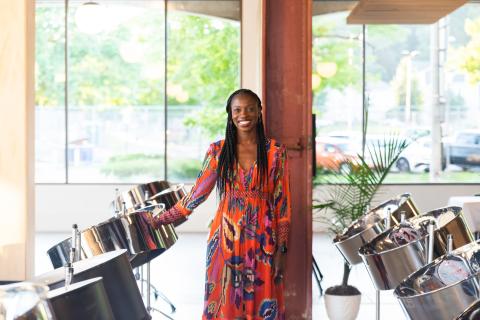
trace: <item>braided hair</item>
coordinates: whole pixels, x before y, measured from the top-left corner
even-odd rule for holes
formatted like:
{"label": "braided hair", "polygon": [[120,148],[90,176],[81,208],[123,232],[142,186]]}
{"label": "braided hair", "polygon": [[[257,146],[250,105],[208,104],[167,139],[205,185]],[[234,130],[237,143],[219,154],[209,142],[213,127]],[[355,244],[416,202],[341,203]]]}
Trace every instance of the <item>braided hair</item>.
{"label": "braided hair", "polygon": [[236,152],[237,140],[237,129],[233,122],[231,105],[234,98],[239,95],[246,95],[252,97],[255,101],[260,111],[260,115],[256,125],[257,141],[257,166],[259,174],[257,176],[258,181],[262,187],[267,179],[268,171],[267,153],[266,146],[267,141],[263,124],[261,113],[262,107],[260,98],[252,91],[248,89],[239,89],[231,94],[227,100],[226,111],[228,114],[228,119],[226,128],[225,139],[219,158],[219,161],[217,169],[218,178],[217,179],[217,191],[220,197],[225,196],[226,186],[228,185],[232,187],[234,179],[234,167],[238,161]]}

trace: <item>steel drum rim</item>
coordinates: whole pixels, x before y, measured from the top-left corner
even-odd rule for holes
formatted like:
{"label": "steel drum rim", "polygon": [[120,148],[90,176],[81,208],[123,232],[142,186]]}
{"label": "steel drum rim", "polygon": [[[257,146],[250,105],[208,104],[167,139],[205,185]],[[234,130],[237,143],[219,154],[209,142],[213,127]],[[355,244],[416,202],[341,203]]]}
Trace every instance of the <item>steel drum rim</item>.
{"label": "steel drum rim", "polygon": [[[422,237],[414,241],[409,242],[400,246],[390,249],[382,251],[377,253],[373,253],[369,254],[361,253],[362,249],[366,246],[366,244],[359,249],[358,254],[361,256],[369,257],[374,255],[378,256],[382,256],[382,255],[405,247],[418,242],[422,240],[426,240],[428,237],[428,233]],[[455,219],[459,217],[463,210],[461,207],[453,206],[444,207],[430,211],[429,211],[424,214],[417,216],[415,216],[407,220],[408,221],[418,219],[425,216],[430,213],[444,209],[449,208],[460,208],[460,210],[455,213],[455,217],[439,228],[434,230],[434,233],[444,228],[453,223]],[[392,231],[394,227],[386,230],[377,236],[368,243],[370,243],[381,237],[382,235],[387,234]],[[464,247],[462,246],[451,252]],[[464,244],[467,245],[469,244]]]}
{"label": "steel drum rim", "polygon": [[150,197],[149,197],[148,201],[156,200],[157,197],[161,195],[167,194],[171,192],[176,192],[184,188],[185,186],[185,184],[184,183],[180,183],[178,184],[172,185],[168,188],[161,191]]}
{"label": "steel drum rim", "polygon": [[[393,293],[396,298],[400,300],[409,300],[414,298],[423,297],[423,296],[435,294],[441,292],[441,291],[449,289],[457,285],[472,279],[472,278],[479,277],[480,275],[480,270],[478,273],[472,274],[468,277],[459,281],[452,283],[447,286],[442,287],[431,291],[409,296],[398,296],[397,291],[398,285],[395,289]],[[410,277],[411,275],[424,268],[422,268],[418,270],[409,275],[406,279]],[[430,265],[431,264],[427,264],[426,266]]]}
{"label": "steel drum rim", "polygon": [[[402,280],[400,284],[395,288],[393,293],[396,298],[400,300],[407,300],[432,294],[437,293],[455,286],[461,283],[471,279],[475,277],[480,277],[480,270],[475,273],[468,276],[468,277],[437,289],[431,291],[413,295],[405,296],[399,296],[397,292],[398,288],[408,279],[413,275],[417,273],[423,272],[427,270],[432,266],[436,264],[442,260],[449,255],[453,255],[451,254],[456,253],[468,252],[467,247],[471,246],[480,245],[480,240],[467,244],[457,249],[452,251],[451,253],[447,254],[441,256],[412,273],[403,280]],[[480,246],[478,246],[478,250],[480,251]]]}
{"label": "steel drum rim", "polygon": [[[473,302],[454,319],[452,320],[457,320],[464,319],[464,318],[468,313],[472,311],[471,308],[480,303],[480,299],[477,299],[477,300]],[[480,309],[474,309],[474,311],[472,312],[474,312]],[[469,318],[467,319],[471,319],[473,318]]]}
{"label": "steel drum rim", "polygon": [[414,241],[409,242],[400,246],[390,249],[382,251],[378,253],[363,253],[361,252],[364,247],[368,244],[372,242],[378,237],[378,238],[384,234],[386,234],[390,229],[383,232],[369,242],[361,247],[358,252],[359,255],[364,257],[379,256],[389,253],[416,243],[423,240],[424,241],[427,237],[428,239],[428,234]]}
{"label": "steel drum rim", "polygon": [[[399,195],[395,197],[383,202],[363,215],[358,219],[355,222],[367,217],[371,214],[375,214],[377,210],[378,210],[383,207],[389,202],[393,200],[398,199],[405,198],[402,202],[398,204],[398,208],[394,211],[390,214],[392,214],[406,202],[410,199],[412,198],[411,193],[406,192]],[[360,232],[353,235],[343,240],[339,241],[332,241],[336,244],[339,244],[345,241],[350,240],[372,228],[378,226],[382,227],[383,224],[381,220],[374,223],[367,225],[365,229]],[[340,236],[344,235],[348,230],[343,233]],[[353,221],[352,224],[354,223]]]}
{"label": "steel drum rim", "polygon": [[383,223],[380,221],[377,222],[368,226],[369,227],[365,229],[360,232],[355,234],[348,238],[340,241],[335,241],[337,240],[333,239],[333,243],[336,245],[339,245],[347,241],[357,238],[361,236],[368,231],[373,228],[378,227],[382,229],[383,227]]}
{"label": "steel drum rim", "polygon": [[98,277],[88,278],[90,279],[80,281],[78,282],[72,282],[68,287],[61,287],[54,289],[48,290],[47,294],[47,298],[49,299],[56,298],[61,295],[60,292],[63,294],[63,293],[67,293],[80,289],[84,288],[84,287],[93,283],[102,282],[103,285],[103,277],[99,276]]}

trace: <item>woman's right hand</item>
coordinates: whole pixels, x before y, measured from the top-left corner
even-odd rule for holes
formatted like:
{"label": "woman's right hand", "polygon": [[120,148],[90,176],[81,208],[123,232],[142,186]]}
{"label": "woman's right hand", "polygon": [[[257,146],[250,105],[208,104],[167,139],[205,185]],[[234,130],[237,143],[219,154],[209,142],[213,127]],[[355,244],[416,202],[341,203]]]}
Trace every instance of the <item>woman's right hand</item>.
{"label": "woman's right hand", "polygon": [[151,224],[154,228],[158,228],[162,225],[170,224],[180,220],[185,219],[185,218],[178,209],[174,206],[168,210],[155,216],[151,219]]}

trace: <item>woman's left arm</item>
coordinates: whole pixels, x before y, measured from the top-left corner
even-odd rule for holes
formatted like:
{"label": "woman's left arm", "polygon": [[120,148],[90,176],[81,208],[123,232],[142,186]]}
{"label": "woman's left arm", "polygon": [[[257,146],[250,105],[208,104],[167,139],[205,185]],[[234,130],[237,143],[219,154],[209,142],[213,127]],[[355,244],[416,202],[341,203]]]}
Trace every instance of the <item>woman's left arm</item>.
{"label": "woman's left arm", "polygon": [[282,279],[284,270],[287,250],[291,218],[291,201],[289,181],[289,175],[287,155],[285,146],[282,146],[279,151],[279,155],[276,164],[276,171],[274,179],[274,211],[277,221],[277,228],[276,232],[277,244],[277,248],[275,254],[274,278],[277,282]]}
{"label": "woman's left arm", "polygon": [[290,227],[291,215],[291,201],[289,181],[289,175],[287,155],[285,146],[282,146],[279,151],[280,154],[278,159],[277,170],[275,177],[274,196],[274,203],[275,213],[277,220],[277,240],[278,248],[287,247]]}

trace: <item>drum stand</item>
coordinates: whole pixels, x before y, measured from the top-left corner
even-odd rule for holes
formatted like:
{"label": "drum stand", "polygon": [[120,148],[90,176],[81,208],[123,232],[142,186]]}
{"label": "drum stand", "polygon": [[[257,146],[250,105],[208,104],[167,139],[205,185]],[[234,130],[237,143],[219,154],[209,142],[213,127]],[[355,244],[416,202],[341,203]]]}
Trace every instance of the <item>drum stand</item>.
{"label": "drum stand", "polygon": [[153,293],[155,297],[155,301],[159,296],[163,300],[169,305],[171,309],[171,313],[174,313],[176,310],[176,308],[170,300],[161,292],[154,287],[151,283],[150,262],[146,262],[146,279],[144,279],[143,270],[143,266],[139,267],[140,269],[140,276],[137,269],[136,277],[140,282],[141,293],[144,297],[144,287],[143,283],[145,282],[146,286],[146,305],[148,313],[151,314],[152,311],[157,312],[161,314],[168,319],[175,320],[164,312],[158,309],[151,306],[151,294],[153,288]]}

